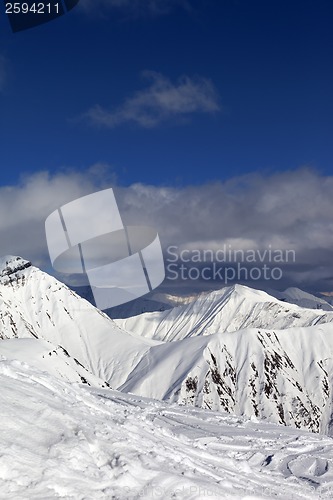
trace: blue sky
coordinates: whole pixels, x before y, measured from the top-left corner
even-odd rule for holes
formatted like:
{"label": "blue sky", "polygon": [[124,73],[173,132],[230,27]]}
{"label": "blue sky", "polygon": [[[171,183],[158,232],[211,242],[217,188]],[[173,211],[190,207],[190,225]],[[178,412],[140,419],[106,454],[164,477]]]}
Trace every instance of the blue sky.
{"label": "blue sky", "polygon": [[[111,165],[121,184],[129,185],[133,182],[187,185],[219,180],[254,171],[284,171],[308,164],[325,173],[330,173],[332,154],[332,25],[333,3],[325,0],[262,1],[228,0],[159,1],[155,2],[122,0],[89,2],[82,0],[82,4],[62,18],[33,29],[13,34],[3,11],[0,19],[1,145],[2,184],[14,184],[22,173],[47,169],[52,172],[64,167],[86,168],[97,161]],[[159,109],[147,103],[158,84],[164,81],[164,91],[186,92],[186,80],[197,89],[192,104],[173,103],[173,110]],[[155,116],[155,123],[149,126],[121,114],[126,106],[130,107],[137,96],[147,98],[136,114],[149,113]],[[100,115],[92,119],[91,114],[97,105],[109,118],[118,112],[118,119],[106,123]],[[202,102],[202,94],[210,101],[211,109]]]}
{"label": "blue sky", "polygon": [[270,244],[283,249],[296,248],[297,261],[283,283],[311,290],[333,290],[333,179],[332,175],[333,89],[333,3],[328,0],[82,0],[71,12],[49,23],[13,34],[4,10],[0,10],[0,163],[0,254],[18,254],[50,270],[43,223],[49,214],[62,204],[100,188],[112,186],[119,190],[122,213],[129,223],[146,223],[158,229],[164,249],[171,244],[191,248],[215,248],[229,242],[239,248],[267,248]]}

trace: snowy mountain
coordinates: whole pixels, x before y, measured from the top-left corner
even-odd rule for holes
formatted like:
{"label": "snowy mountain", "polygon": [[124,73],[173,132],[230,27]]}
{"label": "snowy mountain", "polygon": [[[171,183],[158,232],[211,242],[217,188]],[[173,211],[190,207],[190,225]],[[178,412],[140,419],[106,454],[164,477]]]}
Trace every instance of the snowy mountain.
{"label": "snowy mountain", "polygon": [[[126,381],[128,373],[155,342],[137,338],[133,334],[123,331],[106,315],[77,295],[66,286],[19,257],[8,256],[2,259],[0,270],[0,339],[38,339],[49,343],[35,343],[39,358],[43,350],[57,353],[53,356],[49,356],[50,366],[56,358],[64,360],[70,359],[71,366],[80,366],[102,382],[112,380],[112,384],[116,386]],[[20,360],[26,351],[26,362],[30,362],[30,354],[36,363],[36,357],[32,356],[33,349],[21,349],[21,344],[16,343],[12,350],[15,357],[15,349],[21,350]],[[80,377],[79,371],[74,378]]]}
{"label": "snowy mountain", "polygon": [[0,441],[0,498],[8,500],[41,500],[63,498],[70,500],[97,499],[129,500],[154,498],[190,500],[201,500],[205,498],[232,499],[267,499],[294,500],[331,499],[333,489],[333,439],[325,436],[239,417],[150,400],[103,389],[95,389],[68,383],[19,362],[0,360],[1,412]]}
{"label": "snowy mountain", "polygon": [[256,417],[274,422],[332,435],[333,410],[332,405],[333,370],[333,324],[327,324],[319,326],[278,330],[247,329],[236,332],[189,338],[182,341],[169,342],[151,349],[130,375],[126,383],[120,387],[123,391],[210,409]]}
{"label": "snowy mountain", "polygon": [[281,292],[274,290],[270,290],[269,294],[281,300],[289,303],[296,304],[301,307],[316,309],[320,309],[328,311],[333,311],[333,307],[328,301],[309,293],[302,290],[296,287],[290,287],[285,290]]}
{"label": "snowy mountain", "polygon": [[208,335],[219,332],[231,332],[246,328],[273,328],[282,329],[299,326],[309,326],[333,321],[333,311],[328,312],[321,310],[305,309],[293,304],[288,304],[269,295],[265,292],[240,285],[236,285],[206,294],[203,294],[191,303],[171,309],[167,311],[142,314],[138,317],[114,321],[125,330],[131,331],[143,337],[163,341],[174,341],[196,336]]}
{"label": "snowy mountain", "polygon": [[146,314],[123,320],[113,321],[65,286],[22,259],[7,257],[2,263],[0,275],[0,354],[11,360],[15,359],[48,372],[67,381],[82,382],[98,387],[108,384],[113,388],[141,396],[258,418],[317,432],[332,434],[333,313],[320,310],[308,309],[282,302],[266,293],[239,286],[231,287],[205,295],[188,304],[163,312]]}

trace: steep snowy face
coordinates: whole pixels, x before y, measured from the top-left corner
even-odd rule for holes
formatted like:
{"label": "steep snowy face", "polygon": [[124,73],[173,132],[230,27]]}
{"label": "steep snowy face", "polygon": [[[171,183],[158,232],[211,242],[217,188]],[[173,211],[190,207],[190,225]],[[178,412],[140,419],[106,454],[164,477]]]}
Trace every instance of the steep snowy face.
{"label": "steep snowy face", "polygon": [[122,330],[107,316],[70,290],[65,285],[18,257],[6,257],[1,260],[0,276],[0,339],[25,338],[41,339],[52,344],[49,348],[60,346],[74,359],[95,376],[106,381],[112,379],[113,384],[117,385],[125,381],[129,372],[153,342],[137,338]]}
{"label": "steep snowy face", "polygon": [[324,433],[333,434],[332,424],[333,420],[332,398],[333,376],[333,323],[319,326],[281,330],[251,329],[202,337],[196,337],[174,342],[169,342],[153,348],[130,375],[126,383],[120,388],[124,391],[146,396],[178,402],[183,404],[242,415],[253,416],[282,424]]}
{"label": "steep snowy face", "polygon": [[282,329],[299,326],[309,326],[333,321],[333,311],[328,312],[321,310],[306,309],[293,304],[283,302],[271,296],[264,292],[239,285],[235,285],[201,296],[189,304],[166,311],[143,314],[138,317],[115,321],[119,326],[144,337],[164,341],[173,341],[195,336],[208,335],[219,332],[233,332],[241,329],[253,327],[258,328],[273,328]]}

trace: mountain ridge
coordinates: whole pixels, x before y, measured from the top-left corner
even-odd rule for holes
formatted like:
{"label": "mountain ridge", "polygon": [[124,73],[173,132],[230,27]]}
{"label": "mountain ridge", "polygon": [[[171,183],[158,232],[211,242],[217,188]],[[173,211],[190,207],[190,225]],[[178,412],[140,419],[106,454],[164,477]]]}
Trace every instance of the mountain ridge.
{"label": "mountain ridge", "polygon": [[162,312],[146,313],[134,318],[120,319],[115,320],[116,324],[127,330],[147,338],[163,341],[173,341],[193,336],[204,335],[220,332],[230,332],[249,327],[268,328],[286,328],[296,326],[308,326],[333,321],[333,311],[328,311],[308,309],[282,301],[266,292],[239,285],[235,285],[200,296],[190,303]]}
{"label": "mountain ridge", "polygon": [[[11,272],[0,278],[0,342],[5,357],[20,360],[49,371],[58,377],[78,383],[83,376],[91,386],[101,387],[107,383],[113,388],[141,396],[268,420],[272,422],[332,435],[332,382],[333,325],[331,312],[307,309],[280,301],[264,292],[239,286],[221,290],[173,310],[114,321],[55,279],[31,265],[22,268],[22,261],[16,260],[11,266],[6,260],[5,268],[10,268]],[[148,318],[157,314],[178,315],[181,310],[180,323],[173,322],[174,333],[180,324],[185,336],[154,339],[126,329],[128,322],[132,322],[141,328]],[[24,342],[29,340],[29,347],[24,349]],[[195,328],[195,336],[189,334]]]}

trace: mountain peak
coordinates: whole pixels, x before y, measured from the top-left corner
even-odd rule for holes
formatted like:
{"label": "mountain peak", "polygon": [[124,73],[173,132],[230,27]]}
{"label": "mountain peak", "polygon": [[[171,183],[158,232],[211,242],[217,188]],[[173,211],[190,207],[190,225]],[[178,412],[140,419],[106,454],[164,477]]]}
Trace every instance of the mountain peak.
{"label": "mountain peak", "polygon": [[31,266],[31,262],[24,259],[19,256],[5,255],[7,256],[0,257],[0,277],[8,276],[17,272],[18,271],[25,269]]}

